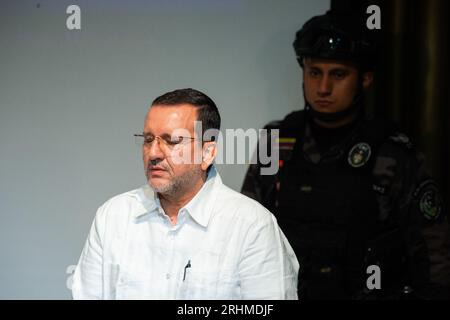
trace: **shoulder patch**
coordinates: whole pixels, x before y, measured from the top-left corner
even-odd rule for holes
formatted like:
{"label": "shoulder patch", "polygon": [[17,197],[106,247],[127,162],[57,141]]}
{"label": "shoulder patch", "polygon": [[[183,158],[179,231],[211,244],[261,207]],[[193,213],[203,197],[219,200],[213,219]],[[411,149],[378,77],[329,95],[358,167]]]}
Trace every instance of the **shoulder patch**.
{"label": "shoulder patch", "polygon": [[426,219],[431,220],[437,220],[443,211],[443,200],[437,187],[433,180],[429,179],[421,183],[414,192],[413,196],[418,199],[418,203],[419,209]]}
{"label": "shoulder patch", "polygon": [[358,143],[352,147],[348,154],[348,162],[352,167],[357,168],[362,166],[366,163],[367,163],[371,155],[371,148],[369,144],[364,142],[359,142],[361,143]]}

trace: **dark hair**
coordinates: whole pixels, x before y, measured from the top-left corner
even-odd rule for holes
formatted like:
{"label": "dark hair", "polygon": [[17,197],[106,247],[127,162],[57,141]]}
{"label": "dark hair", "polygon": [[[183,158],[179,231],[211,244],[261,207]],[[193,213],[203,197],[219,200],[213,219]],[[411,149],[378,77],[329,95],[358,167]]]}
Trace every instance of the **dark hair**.
{"label": "dark hair", "polygon": [[[197,120],[202,122],[202,134],[209,129],[213,129],[220,130],[221,118],[217,107],[213,100],[203,93],[197,90],[190,88],[178,89],[164,94],[158,97],[152,102],[152,106],[158,105],[167,106],[171,106],[183,104],[188,104],[192,105],[198,109]],[[216,134],[211,137],[213,141],[217,140]]]}

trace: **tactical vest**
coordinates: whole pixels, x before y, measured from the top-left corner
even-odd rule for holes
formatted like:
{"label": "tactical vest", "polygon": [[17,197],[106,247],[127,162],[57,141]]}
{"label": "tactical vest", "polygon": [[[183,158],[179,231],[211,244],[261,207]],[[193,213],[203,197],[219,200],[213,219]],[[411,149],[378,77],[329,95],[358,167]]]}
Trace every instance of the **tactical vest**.
{"label": "tactical vest", "polygon": [[301,111],[290,115],[280,125],[280,142],[287,137],[295,137],[295,143],[289,155],[281,153],[281,167],[277,177],[278,181],[275,213],[279,223],[294,249],[300,264],[299,287],[299,297],[317,299],[350,298],[365,288],[367,276],[365,259],[369,241],[375,237],[379,231],[377,227],[378,206],[373,187],[373,179],[372,172],[378,148],[393,132],[393,128],[367,119],[361,119],[357,125],[332,156],[314,163],[303,150],[305,141],[306,119],[305,113]]}

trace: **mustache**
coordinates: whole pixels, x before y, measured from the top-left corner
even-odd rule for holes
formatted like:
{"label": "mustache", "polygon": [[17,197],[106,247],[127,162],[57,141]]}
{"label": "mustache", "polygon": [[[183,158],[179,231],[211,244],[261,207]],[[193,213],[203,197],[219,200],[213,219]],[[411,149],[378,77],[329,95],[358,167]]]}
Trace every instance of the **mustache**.
{"label": "mustache", "polygon": [[147,166],[147,171],[149,171],[153,169],[151,168],[157,166],[159,168],[167,171],[168,169],[168,167],[166,165],[162,163],[162,161],[158,159],[156,159],[148,161]]}

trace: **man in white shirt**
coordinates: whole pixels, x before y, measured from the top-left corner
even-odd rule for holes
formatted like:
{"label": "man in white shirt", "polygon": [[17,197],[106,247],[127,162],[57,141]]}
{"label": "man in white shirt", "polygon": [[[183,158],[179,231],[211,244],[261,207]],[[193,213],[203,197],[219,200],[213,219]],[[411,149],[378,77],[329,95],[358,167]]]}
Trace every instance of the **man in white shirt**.
{"label": "man in white shirt", "polygon": [[99,208],[73,277],[72,291],[74,299],[297,299],[297,281],[299,265],[294,253],[272,214],[257,202],[225,186],[213,164],[217,152],[216,135],[207,140],[195,130],[195,121],[201,121],[201,132],[220,129],[220,116],[214,102],[204,94],[192,89],[180,89],[163,95],[154,100],[147,114],[143,133],[137,136],[143,138],[143,158],[148,184],[138,189],[113,197]]}

